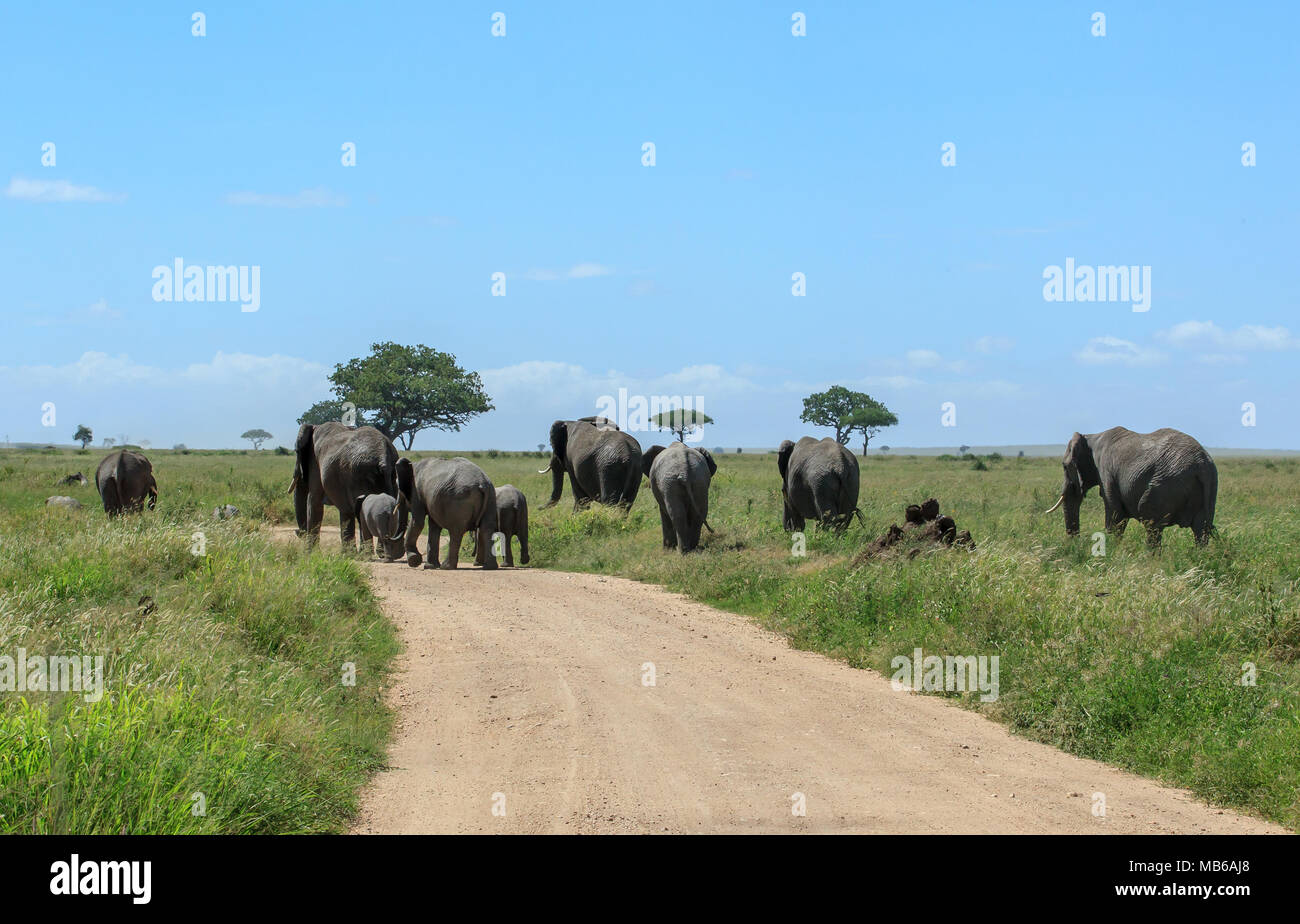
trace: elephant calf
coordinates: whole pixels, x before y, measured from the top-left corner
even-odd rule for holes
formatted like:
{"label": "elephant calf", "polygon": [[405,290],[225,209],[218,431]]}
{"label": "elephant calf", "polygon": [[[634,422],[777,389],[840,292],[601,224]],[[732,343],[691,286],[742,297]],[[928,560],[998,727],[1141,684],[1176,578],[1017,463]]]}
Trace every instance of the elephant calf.
{"label": "elephant calf", "polygon": [[378,538],[385,561],[396,561],[403,558],[403,532],[398,499],[385,493],[357,496],[354,508],[354,517],[359,525],[361,546],[373,550],[372,540]]}
{"label": "elephant calf", "polygon": [[526,496],[513,485],[503,485],[496,493],[498,529],[503,539],[505,564],[509,567],[514,567],[512,548],[512,537],[518,537],[520,548],[520,562],[525,565],[529,563],[528,536],[528,510]]}
{"label": "elephant calf", "polygon": [[707,521],[709,484],[717,466],[708,450],[689,447],[679,441],[666,448],[657,445],[644,452],[642,466],[660,510],[664,549],[677,548],[681,554],[687,554],[698,547],[702,527],[708,527]]}
{"label": "elephant calf", "polygon": [[[427,517],[431,525],[424,568],[452,570],[457,567],[461,543],[465,532],[475,532],[475,563],[490,571],[498,568],[496,560],[490,553],[492,534],[497,531],[496,489],[484,471],[466,458],[457,457],[452,459],[426,458],[413,465],[409,459],[401,459],[397,462],[399,483],[412,485],[409,528],[405,532],[405,551],[408,564],[413,568],[421,565],[417,543]],[[439,565],[439,546],[442,529],[448,530],[449,540],[447,559]]]}

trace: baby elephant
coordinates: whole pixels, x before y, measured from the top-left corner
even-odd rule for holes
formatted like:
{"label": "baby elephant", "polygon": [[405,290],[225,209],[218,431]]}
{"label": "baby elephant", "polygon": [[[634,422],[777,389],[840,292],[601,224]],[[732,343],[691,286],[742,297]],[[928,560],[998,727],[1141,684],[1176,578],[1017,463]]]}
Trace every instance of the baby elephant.
{"label": "baby elephant", "polygon": [[697,548],[702,526],[711,529],[707,523],[709,487],[712,475],[716,472],[716,463],[708,450],[691,448],[680,442],[675,442],[668,447],[653,446],[642,455],[643,471],[649,479],[652,491],[660,509],[664,549],[676,548],[684,555]]}
{"label": "baby elephant", "polygon": [[498,530],[503,538],[505,565],[509,567],[514,567],[512,548],[512,537],[518,537],[520,548],[520,562],[525,565],[529,563],[528,538],[528,510],[526,498],[514,485],[504,485],[496,491],[496,499],[498,514]]}
{"label": "baby elephant", "polygon": [[354,506],[354,516],[359,527],[360,539],[363,549],[373,549],[372,539],[379,538],[382,556],[386,561],[396,561],[404,558],[404,517],[399,514],[398,500],[389,494],[380,493],[358,496]]}

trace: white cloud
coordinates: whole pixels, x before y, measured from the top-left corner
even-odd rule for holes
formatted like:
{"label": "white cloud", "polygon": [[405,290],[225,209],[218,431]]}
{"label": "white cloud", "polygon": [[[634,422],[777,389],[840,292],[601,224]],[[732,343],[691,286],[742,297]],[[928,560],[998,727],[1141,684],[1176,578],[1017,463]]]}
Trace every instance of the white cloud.
{"label": "white cloud", "polygon": [[1147,366],[1159,364],[1167,358],[1158,351],[1140,347],[1136,343],[1111,336],[1092,338],[1075,356],[1078,361],[1087,365],[1108,365]]}
{"label": "white cloud", "polygon": [[86,351],[75,362],[59,365],[0,366],[0,381],[8,379],[15,385],[35,386],[72,385],[100,389],[125,384],[143,384],[165,389],[193,386],[260,390],[277,387],[307,385],[324,389],[329,370],[323,364],[278,354],[259,356],[250,354],[217,352],[211,361],[171,369],[135,362],[126,354],[111,355],[96,351]]}
{"label": "white cloud", "polygon": [[1268,327],[1260,325],[1244,325],[1233,331],[1226,331],[1211,321],[1185,321],[1169,329],[1157,333],[1157,338],[1174,346],[1182,348],[1215,348],[1226,351],[1248,351],[1253,350],[1276,351],[1300,348],[1300,338],[1293,336],[1287,328],[1282,326]]}
{"label": "white cloud", "polygon": [[588,278],[598,276],[611,275],[614,270],[596,263],[584,262],[576,265],[569,270],[567,274],[569,278]]}
{"label": "white cloud", "polygon": [[227,194],[225,198],[226,203],[231,205],[287,208],[342,207],[348,204],[347,198],[322,187],[310,188],[291,195],[268,194],[245,191]]}
{"label": "white cloud", "polygon": [[941,364],[942,358],[940,354],[935,351],[926,349],[916,349],[907,351],[906,358],[910,365],[920,368],[932,368]]}
{"label": "white cloud", "polygon": [[984,354],[991,354],[1007,352],[1014,348],[1015,340],[1006,337],[986,335],[975,340],[972,346],[976,352]]}
{"label": "white cloud", "polygon": [[614,274],[614,269],[592,262],[583,262],[575,265],[567,270],[559,271],[551,269],[530,269],[522,274],[523,278],[532,281],[556,281],[562,279],[583,279]]}
{"label": "white cloud", "polygon": [[92,186],[79,186],[64,180],[30,180],[19,177],[13,177],[5,191],[6,197],[31,202],[89,202],[93,203],[126,201],[126,194],[109,193]]}

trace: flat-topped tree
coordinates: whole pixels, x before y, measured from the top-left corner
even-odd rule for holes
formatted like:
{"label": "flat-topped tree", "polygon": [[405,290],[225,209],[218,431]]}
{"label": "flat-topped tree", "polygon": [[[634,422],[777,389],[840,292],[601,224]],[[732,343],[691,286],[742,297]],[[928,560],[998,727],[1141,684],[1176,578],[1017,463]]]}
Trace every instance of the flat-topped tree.
{"label": "flat-topped tree", "polygon": [[658,414],[651,418],[649,423],[658,429],[670,431],[676,435],[678,440],[684,443],[687,431],[693,433],[709,424],[713,424],[714,420],[702,412],[694,409],[684,409],[678,408]]}
{"label": "flat-topped tree", "polygon": [[272,438],[272,434],[262,429],[259,428],[247,430],[241,435],[241,439],[246,439],[252,442],[255,450],[260,450],[261,444],[265,441]]}
{"label": "flat-topped tree", "polygon": [[859,408],[839,421],[846,429],[846,439],[854,432],[861,432],[863,439],[863,457],[867,454],[869,440],[884,428],[897,425],[898,417],[879,402],[868,397],[869,405]]}
{"label": "flat-topped tree", "polygon": [[493,404],[484,391],[478,373],[466,371],[458,365],[455,356],[423,345],[405,346],[391,342],[373,343],[370,355],[337,365],[330,377],[332,389],[339,400],[352,402],[368,423],[408,450],[417,432],[430,428],[457,431],[474,416],[493,410]]}
{"label": "flat-topped tree", "polygon": [[81,443],[82,449],[85,450],[88,444],[93,441],[93,433],[90,427],[83,425],[79,425],[76,430],[73,439]]}

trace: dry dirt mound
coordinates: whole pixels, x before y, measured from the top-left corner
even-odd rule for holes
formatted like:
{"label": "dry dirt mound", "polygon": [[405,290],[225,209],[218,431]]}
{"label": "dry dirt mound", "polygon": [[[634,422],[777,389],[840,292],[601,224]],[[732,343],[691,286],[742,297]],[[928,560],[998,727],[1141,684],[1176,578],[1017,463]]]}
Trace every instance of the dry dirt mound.
{"label": "dry dirt mound", "polygon": [[913,558],[929,547],[957,546],[972,550],[976,547],[969,530],[958,531],[956,523],[952,517],[940,514],[940,503],[933,497],[921,503],[906,506],[904,526],[893,524],[882,535],[867,546],[854,560],[855,564],[880,557],[887,552],[904,553]]}

